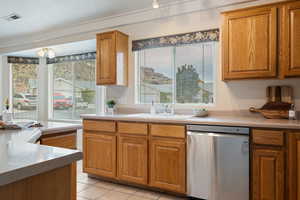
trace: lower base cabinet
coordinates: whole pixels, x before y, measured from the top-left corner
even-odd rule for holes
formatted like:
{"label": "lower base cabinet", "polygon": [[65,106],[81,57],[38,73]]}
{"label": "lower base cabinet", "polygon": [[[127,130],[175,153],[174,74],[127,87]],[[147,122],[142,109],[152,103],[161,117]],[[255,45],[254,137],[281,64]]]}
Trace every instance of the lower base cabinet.
{"label": "lower base cabinet", "polygon": [[146,137],[119,136],[118,141],[118,175],[120,179],[126,181],[146,185],[148,182],[148,141]]}
{"label": "lower base cabinet", "polygon": [[290,133],[288,137],[288,163],[287,170],[288,184],[287,188],[288,192],[288,198],[286,199],[293,200],[299,200],[300,198],[300,132],[298,133]]}
{"label": "lower base cabinet", "polygon": [[150,158],[151,162],[150,167],[150,186],[156,187],[180,193],[185,193],[186,189],[186,157],[185,153],[186,151],[185,142],[176,140],[168,139],[156,138],[152,138],[151,142],[150,153]]}
{"label": "lower base cabinet", "polygon": [[107,134],[95,133],[91,133],[85,132],[83,138],[83,149],[84,155],[83,164],[84,172],[106,177],[113,178],[117,177],[117,169],[116,148],[117,150],[116,136]]}
{"label": "lower base cabinet", "polygon": [[58,147],[64,148],[75,149],[77,148],[77,142],[76,138],[77,136],[77,132],[65,132],[67,133],[62,133],[56,134],[58,135],[52,134],[46,135],[41,137],[40,142],[43,145]]}
{"label": "lower base cabinet", "polygon": [[284,200],[285,194],[284,190],[285,184],[284,185],[285,180],[284,171],[284,154],[282,150],[264,149],[254,148],[253,150],[252,161],[252,191],[253,189],[252,196],[252,200]]}

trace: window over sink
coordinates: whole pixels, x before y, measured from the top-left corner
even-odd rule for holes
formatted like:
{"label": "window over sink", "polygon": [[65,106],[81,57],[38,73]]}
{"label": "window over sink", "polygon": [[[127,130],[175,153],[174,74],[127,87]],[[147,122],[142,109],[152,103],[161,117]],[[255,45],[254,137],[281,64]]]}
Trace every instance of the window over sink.
{"label": "window over sink", "polygon": [[[152,102],[159,103],[186,104],[213,104],[215,101],[215,86],[216,66],[218,58],[218,31],[213,30],[203,33],[202,32],[185,34],[177,36],[168,36],[160,38],[149,39],[140,41],[133,41],[133,49],[135,53],[136,85],[136,103],[143,104],[147,104]],[[205,40],[199,39],[197,34],[201,34]]]}

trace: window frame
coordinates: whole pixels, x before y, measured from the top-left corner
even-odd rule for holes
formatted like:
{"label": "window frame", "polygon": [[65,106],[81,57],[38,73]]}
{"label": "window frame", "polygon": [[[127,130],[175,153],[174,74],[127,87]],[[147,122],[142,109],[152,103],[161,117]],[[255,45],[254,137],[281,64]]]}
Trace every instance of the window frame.
{"label": "window frame", "polygon": [[[40,102],[39,89],[39,85],[37,85],[37,92],[36,105],[36,109],[34,110],[35,114],[33,118],[15,118],[14,105],[13,99],[15,98],[14,95],[14,94],[18,94],[13,91],[15,91],[13,81],[13,65],[16,64],[30,64],[28,63],[7,63],[9,68],[9,98],[10,110],[13,115],[13,118],[19,120],[39,120],[39,111],[40,113],[39,106]],[[37,73],[36,81],[38,82],[40,78],[39,69],[40,64],[33,64],[36,65],[36,75]],[[18,95],[20,95],[19,93]],[[22,96],[21,98],[23,98]]]}
{"label": "window frame", "polygon": [[[215,58],[214,58],[212,63],[213,69],[213,90],[212,88],[213,93],[213,97],[214,101],[211,103],[177,103],[176,96],[176,69],[175,56],[174,52],[176,48],[176,47],[172,46],[164,47],[161,48],[173,48],[172,61],[173,80],[174,82],[172,86],[172,103],[155,103],[158,104],[171,104],[175,106],[180,108],[201,106],[206,107],[212,107],[216,106],[216,104],[217,98],[216,100],[217,92],[217,80],[218,74],[219,52],[219,41],[211,41],[207,42],[203,42],[202,44],[204,45],[210,43],[212,44],[213,50],[212,50],[215,54]],[[151,103],[142,103],[140,100],[140,88],[141,84],[140,77],[140,56],[138,55],[140,51],[135,51],[133,52],[134,60],[135,82],[134,95],[134,104],[137,105],[151,105]],[[186,46],[184,45],[179,45],[182,46]]]}
{"label": "window frame", "polygon": [[[70,119],[65,119],[55,118],[54,115],[54,111],[53,107],[54,95],[53,97],[54,92],[54,88],[53,65],[56,63],[51,63],[53,64],[47,64],[49,70],[48,75],[48,91],[49,99],[47,103],[48,103],[48,120],[52,121],[63,122],[79,122],[83,120],[81,119],[77,119],[73,118],[76,108],[75,109],[72,105],[72,118]],[[103,111],[104,97],[106,97],[102,94],[105,94],[104,87],[98,86],[97,85],[95,80],[95,114],[99,114]],[[73,63],[77,61],[69,61],[71,62],[72,78],[72,82],[74,86],[75,80],[75,63]],[[74,95],[76,92],[73,86],[72,90],[73,96],[73,101],[75,101]],[[95,77],[96,75],[96,66],[95,68]],[[89,60],[94,60],[92,59],[86,59]],[[73,105],[76,104],[77,103],[73,103]],[[96,65],[96,60],[95,63]]]}

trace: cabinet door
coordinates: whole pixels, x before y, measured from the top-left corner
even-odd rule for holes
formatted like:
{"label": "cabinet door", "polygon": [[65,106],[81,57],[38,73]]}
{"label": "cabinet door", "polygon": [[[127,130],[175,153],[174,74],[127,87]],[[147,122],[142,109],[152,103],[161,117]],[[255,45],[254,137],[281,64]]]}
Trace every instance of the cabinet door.
{"label": "cabinet door", "polygon": [[252,199],[255,200],[284,200],[284,155],[281,150],[259,149],[253,149],[252,166],[252,190],[253,188]]}
{"label": "cabinet door", "polygon": [[300,132],[298,133],[290,133],[288,137],[288,162],[287,166],[288,180],[288,187],[289,200],[299,200],[300,198]]}
{"label": "cabinet door", "polygon": [[185,142],[176,140],[168,139],[164,139],[152,138],[151,143],[151,150],[150,155],[151,153],[150,166],[150,186],[157,187],[163,189],[180,193],[185,193],[186,189],[186,153]]}
{"label": "cabinet door", "polygon": [[284,13],[282,21],[283,26],[282,27],[282,44],[283,48],[282,59],[284,61],[283,65],[285,69],[285,75],[288,76],[300,76],[300,58],[299,54],[300,50],[300,2],[294,2],[288,4],[284,6]]}
{"label": "cabinet door", "polygon": [[106,177],[110,177],[111,178],[116,177],[116,135],[108,135],[96,133],[84,133],[83,141],[83,145],[84,161],[83,159],[84,172]]}
{"label": "cabinet door", "polygon": [[109,32],[107,33],[98,34],[97,37],[97,67],[96,72],[97,85],[101,85],[114,84],[116,83],[116,36],[115,32]]}
{"label": "cabinet door", "polygon": [[58,147],[73,149],[76,149],[77,144],[76,140],[77,134],[76,132],[72,133],[68,133],[66,134],[62,133],[62,135],[51,136],[51,135],[48,137],[42,137],[41,140],[41,144],[44,145]]}
{"label": "cabinet door", "polygon": [[121,180],[142,184],[148,184],[148,143],[146,137],[137,137],[119,136],[118,145],[118,161],[119,165],[118,166],[118,175]]}
{"label": "cabinet door", "polygon": [[254,8],[246,10],[225,13],[222,30],[222,55],[223,77],[224,80],[236,79],[259,78],[265,78],[276,77],[277,73],[277,8],[268,6],[266,7],[258,8]]}

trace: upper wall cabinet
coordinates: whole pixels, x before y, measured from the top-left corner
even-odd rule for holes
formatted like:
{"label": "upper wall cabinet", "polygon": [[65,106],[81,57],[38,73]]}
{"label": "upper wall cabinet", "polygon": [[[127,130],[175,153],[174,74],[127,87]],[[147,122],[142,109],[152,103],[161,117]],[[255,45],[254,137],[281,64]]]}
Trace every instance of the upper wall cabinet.
{"label": "upper wall cabinet", "polygon": [[286,77],[300,76],[300,1],[295,1],[297,2],[288,3],[283,7],[282,30],[282,58],[285,74]]}
{"label": "upper wall cabinet", "polygon": [[222,56],[223,76],[223,80],[258,78],[271,78],[277,76],[277,16],[278,11],[276,6],[266,6],[264,7],[258,7],[223,13],[222,42]]}
{"label": "upper wall cabinet", "polygon": [[118,31],[109,32],[97,34],[97,60],[96,77],[96,81],[97,85],[121,85],[126,86],[127,84],[128,55],[128,35],[125,34]]}

